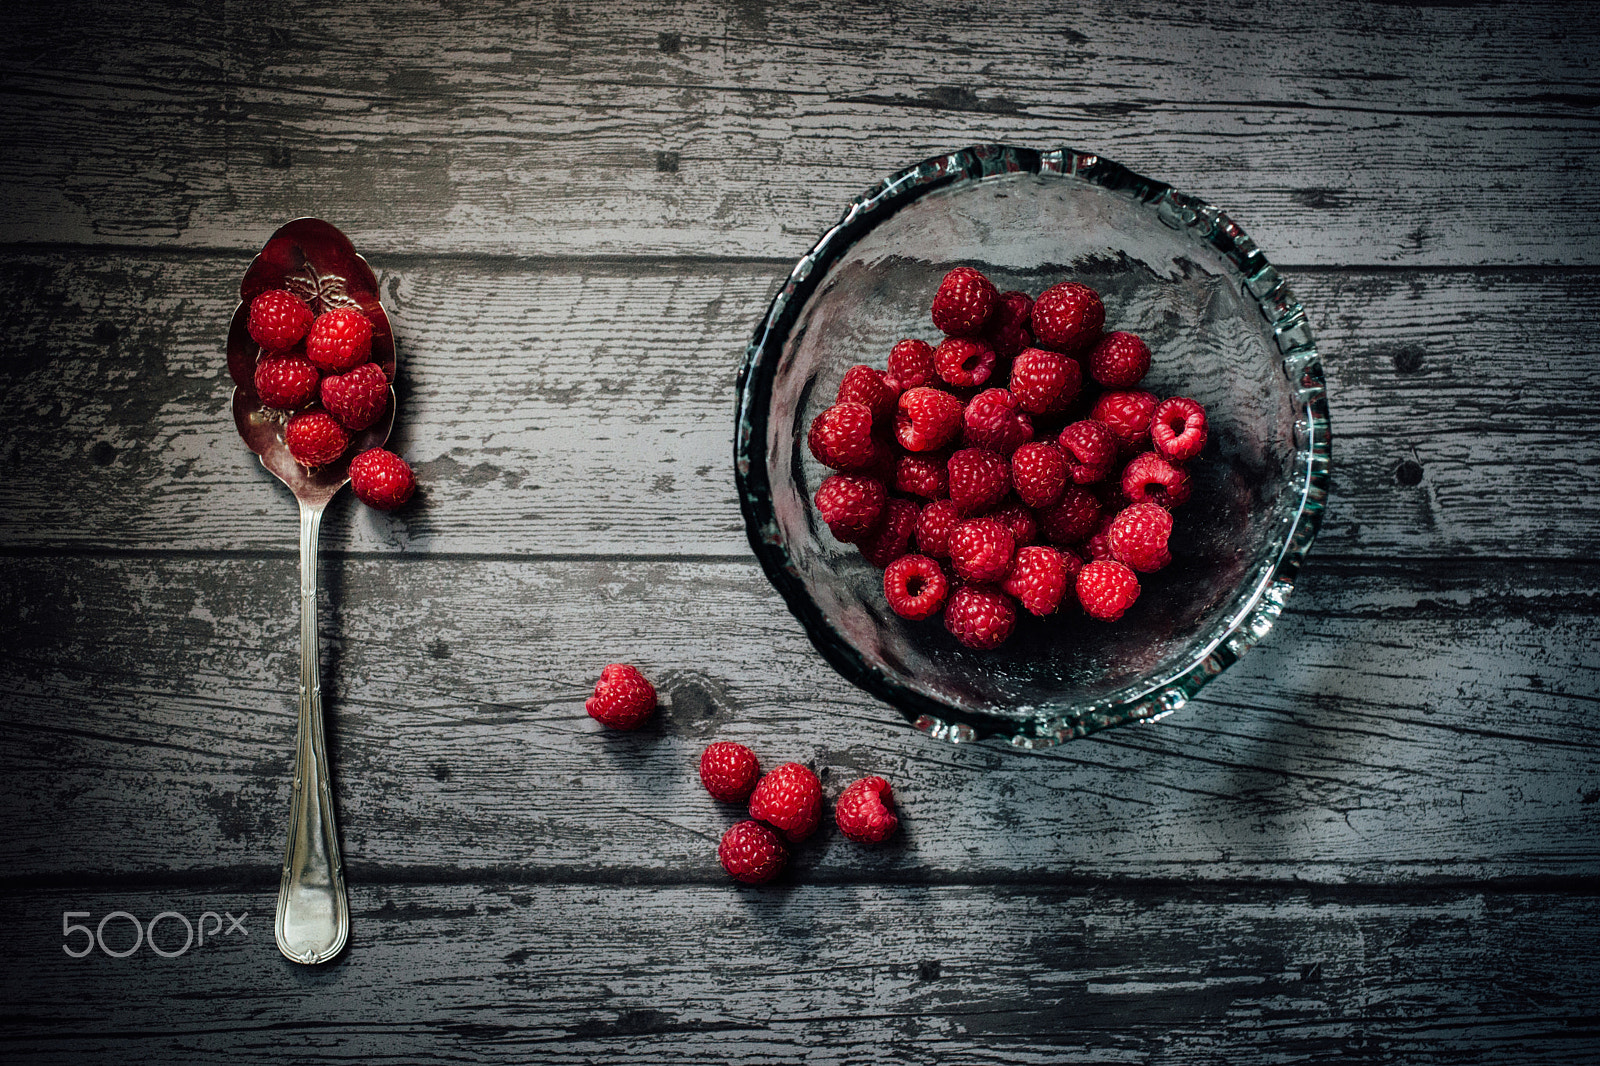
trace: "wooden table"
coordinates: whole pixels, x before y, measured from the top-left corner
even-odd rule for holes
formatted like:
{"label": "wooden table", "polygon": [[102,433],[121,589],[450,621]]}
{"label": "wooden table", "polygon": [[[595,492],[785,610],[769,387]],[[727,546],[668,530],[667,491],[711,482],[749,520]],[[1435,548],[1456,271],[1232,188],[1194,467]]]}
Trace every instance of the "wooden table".
{"label": "wooden table", "polygon": [[[0,690],[4,691],[3,1047],[8,1061],[405,1062],[1572,1062],[1600,1061],[1599,503],[1594,308],[1600,298],[1599,9],[1592,5],[915,3],[861,11],[814,3],[153,3],[128,7],[61,0],[12,11],[0,57],[0,461]],[[933,743],[827,668],[750,557],[734,497],[730,448],[734,368],[779,279],[853,196],[896,167],[982,141],[1088,148],[1223,206],[1253,234],[1311,308],[1327,365],[1335,431],[1335,498],[1301,585],[1269,640],[1175,717],[1037,754]],[[243,267],[278,223],[307,213],[344,226],[378,269],[402,354],[398,443],[425,485],[418,503],[390,517],[338,500],[324,530],[323,670],[354,923],[350,950],[316,970],[282,960],[270,932],[288,801],[297,653],[294,503],[234,437],[221,345]],[[831,791],[867,771],[893,780],[906,823],[894,845],[871,851],[825,833],[768,889],[731,885],[713,851],[732,814],[704,797],[693,765],[713,737],[815,765]],[[247,916],[180,955],[72,956],[81,933],[113,913]],[[604,734],[581,708],[600,666],[635,660],[659,681],[667,707],[640,735]],[[110,951],[133,942],[125,917],[104,927]],[[182,923],[166,917],[156,943],[175,952]]]}

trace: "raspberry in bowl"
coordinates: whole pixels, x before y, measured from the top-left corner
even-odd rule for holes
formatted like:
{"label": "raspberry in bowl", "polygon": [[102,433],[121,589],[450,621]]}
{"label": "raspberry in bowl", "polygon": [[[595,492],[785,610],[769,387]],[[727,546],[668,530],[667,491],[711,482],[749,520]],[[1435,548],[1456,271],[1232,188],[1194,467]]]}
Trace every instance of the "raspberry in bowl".
{"label": "raspberry in bowl", "polygon": [[[1282,279],[1234,222],[1203,203],[1092,155],[982,145],[923,162],[863,195],[796,267],[756,331],[741,373],[734,459],[749,541],[768,575],[828,662],[932,736],[959,741],[999,735],[1022,747],[1040,747],[1175,710],[1271,629],[1318,527],[1328,485],[1329,425],[1321,368],[1305,314]],[[868,412],[887,405],[863,364],[900,393],[892,418]],[[822,412],[845,402],[862,404],[830,419],[817,446],[806,441]],[[910,539],[880,535],[890,516],[914,530]],[[928,610],[921,598],[944,579],[944,606]]]}

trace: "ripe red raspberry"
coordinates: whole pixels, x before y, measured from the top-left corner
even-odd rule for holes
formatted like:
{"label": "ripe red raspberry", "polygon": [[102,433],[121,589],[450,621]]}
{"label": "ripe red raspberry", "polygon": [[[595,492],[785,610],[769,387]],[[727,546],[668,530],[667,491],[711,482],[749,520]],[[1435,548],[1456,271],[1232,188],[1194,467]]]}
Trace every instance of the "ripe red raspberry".
{"label": "ripe red raspberry", "polygon": [[1121,479],[1121,490],[1130,503],[1154,502],[1170,510],[1184,504],[1190,496],[1189,480],[1183,471],[1154,452],[1146,452],[1137,456],[1125,467]]}
{"label": "ripe red raspberry", "polygon": [[590,716],[610,728],[620,730],[633,730],[643,723],[657,708],[657,695],[653,686],[636,667],[624,664],[610,664],[603,669],[592,696],[585,701],[585,709]]}
{"label": "ripe red raspberry", "polygon": [[312,410],[293,416],[285,426],[284,439],[291,456],[304,467],[322,466],[339,458],[351,442],[349,434],[330,414],[320,410]]}
{"label": "ripe red raspberry", "polygon": [[1083,547],[1090,560],[1106,560],[1111,559],[1111,554],[1108,537],[1110,526],[1115,517],[1115,513],[1106,510],[1091,534],[1084,543]]}
{"label": "ripe red raspberry", "polygon": [[1009,571],[1015,550],[1015,538],[1005,524],[992,517],[983,517],[964,522],[955,529],[948,540],[952,566],[957,576],[967,582],[979,583],[998,582]]}
{"label": "ripe red raspberry", "polygon": [[1121,449],[1126,455],[1148,447],[1151,417],[1159,401],[1154,394],[1139,390],[1122,391],[1109,391],[1101,395],[1090,412],[1090,419],[1106,424],[1117,438]]}
{"label": "ripe red raspberry", "polygon": [[903,339],[893,347],[887,361],[887,375],[902,392],[918,387],[936,385],[938,380],[933,347],[920,339]]}
{"label": "ripe red raspberry", "polygon": [[1105,310],[1099,295],[1087,286],[1071,282],[1062,282],[1047,289],[1036,299],[1031,314],[1031,325],[1038,346],[1067,354],[1071,354],[1096,340],[1105,322]]}
{"label": "ripe red raspberry", "polygon": [[954,441],[962,427],[962,402],[948,392],[920,385],[903,392],[899,398],[895,430],[896,439],[902,447],[911,452],[935,451]]}
{"label": "ripe red raspberry", "polygon": [[891,787],[883,777],[870,776],[851,783],[841,794],[835,805],[835,820],[841,831],[848,839],[860,843],[879,843],[893,834],[899,824],[898,819],[888,806],[891,799]]}
{"label": "ripe red raspberry", "polygon": [[894,560],[884,573],[884,591],[887,602],[894,612],[907,620],[920,621],[930,617],[943,606],[949,589],[949,583],[942,569],[935,560],[925,555],[909,554]]}
{"label": "ripe red raspberry", "polygon": [[946,498],[933,501],[924,506],[919,517],[916,532],[916,542],[920,553],[936,558],[949,558],[949,538],[961,520],[960,510],[952,500]]}
{"label": "ripe red raspberry", "polygon": [[884,372],[860,363],[847,370],[840,384],[836,398],[836,402],[854,402],[866,405],[871,412],[874,427],[886,430],[893,424],[899,391]]}
{"label": "ripe red raspberry", "polygon": [[919,515],[919,507],[910,501],[896,498],[887,499],[882,517],[876,529],[859,543],[859,548],[864,558],[872,565],[881,569],[908,552]]}
{"label": "ripe red raspberry", "polygon": [[941,454],[906,454],[899,456],[896,464],[893,486],[896,491],[929,499],[935,499],[948,495],[948,456]]}
{"label": "ripe red raspberry", "polygon": [[1140,590],[1137,578],[1131,569],[1118,561],[1107,559],[1097,559],[1084,566],[1077,576],[1075,587],[1078,598],[1087,613],[1093,617],[1107,621],[1116,621],[1137,600]]}
{"label": "ripe red raspberry", "polygon": [[1173,527],[1172,515],[1159,505],[1147,502],[1133,505],[1116,514],[1107,531],[1106,538],[1111,557],[1138,572],[1156,572],[1173,561],[1167,543]]}
{"label": "ripe red raspberry", "polygon": [[1017,598],[1024,608],[1036,616],[1045,617],[1056,611],[1066,591],[1070,574],[1062,553],[1053,548],[1042,546],[1027,546],[1018,550],[1013,566],[1002,585],[1003,591]]}
{"label": "ripe red raspberry", "polygon": [[815,773],[801,763],[789,762],[774,769],[760,779],[750,798],[749,811],[751,817],[768,823],[782,832],[790,842],[798,842],[809,836],[819,824],[822,802],[821,785]]}
{"label": "ripe red raspberry", "polygon": [[1150,369],[1151,353],[1146,343],[1137,335],[1126,332],[1113,332],[1103,337],[1093,349],[1087,359],[1087,369],[1092,379],[1109,388],[1129,388],[1137,384]]}
{"label": "ripe red raspberry", "polygon": [[301,298],[286,290],[271,290],[260,294],[251,301],[247,330],[249,334],[266,352],[280,352],[291,347],[304,337],[313,320],[312,310]]}
{"label": "ripe red raspberry", "polygon": [[878,456],[878,447],[872,436],[873,420],[872,410],[865,404],[853,402],[839,402],[822,411],[813,421],[807,436],[808,448],[817,461],[833,469],[844,471],[860,470],[871,465]]}
{"label": "ripe red raspberry", "polygon": [[987,586],[966,585],[957,589],[949,598],[944,617],[946,628],[964,646],[981,650],[988,650],[1001,646],[1009,636],[1017,619],[1014,601],[998,590]]}
{"label": "ripe red raspberry", "polygon": [[1037,348],[1028,348],[1015,357],[1010,376],[1010,389],[1023,410],[1036,414],[1056,413],[1064,410],[1077,398],[1082,386],[1081,367],[1077,361],[1067,356]]}
{"label": "ripe red raspberry", "polygon": [[306,354],[311,363],[324,372],[342,372],[368,360],[371,354],[372,324],[365,314],[354,308],[334,308],[315,318],[306,337]]}
{"label": "ripe red raspberry", "polygon": [[883,513],[887,495],[882,483],[866,476],[838,474],[825,478],[814,494],[814,502],[818,512],[834,537],[842,543],[856,543],[874,532]]}
{"label": "ripe red raspberry", "polygon": [[718,855],[721,865],[736,880],[750,884],[763,884],[773,879],[783,868],[787,861],[788,853],[781,840],[770,828],[752,820],[738,822],[728,829],[719,843]]}
{"label": "ripe red raspberry", "polygon": [[1062,547],[1057,547],[1058,553],[1070,583],[1075,583],[1076,576],[1082,569],[1085,564],[1085,560],[1072,550]]}
{"label": "ripe red raspberry", "polygon": [[1033,344],[1033,335],[1028,324],[1033,300],[1024,293],[1017,290],[1000,294],[996,307],[984,329],[981,339],[993,349],[999,358],[1012,358]]}
{"label": "ripe red raspberry", "polygon": [[1069,475],[1075,484],[1083,485],[1101,481],[1112,473],[1118,453],[1118,440],[1105,424],[1091,420],[1084,420],[1070,424],[1064,428],[1058,438],[1058,444],[1066,455]]}
{"label": "ripe red raspberry", "polygon": [[1007,457],[1020,446],[1033,439],[1033,425],[1027,414],[1018,409],[1018,402],[1010,392],[1001,388],[991,388],[980,392],[967,403],[963,413],[964,432],[963,441],[967,446],[989,448]]}
{"label": "ripe red raspberry", "polygon": [[323,406],[351,431],[364,430],[376,423],[388,406],[390,396],[388,381],[382,369],[376,363],[365,363],[342,375],[328,375],[323,378],[320,385],[320,394]]}
{"label": "ripe red raspberry", "polygon": [[946,338],[935,351],[935,364],[939,377],[946,383],[960,387],[975,387],[983,385],[993,372],[996,360],[996,353],[983,342],[964,338]]}
{"label": "ripe red raspberry", "polygon": [[1052,507],[1059,499],[1069,481],[1066,457],[1055,444],[1047,441],[1034,441],[1022,445],[1011,455],[1011,470],[1012,482],[1018,496],[1027,506],[1039,509]]}
{"label": "ripe red raspberry", "polygon": [[996,306],[999,295],[994,285],[978,270],[968,267],[957,267],[946,274],[940,285],[932,302],[931,315],[934,325],[949,336],[970,336],[980,331]]}
{"label": "ripe red raspberry", "polygon": [[963,515],[977,515],[996,507],[1011,489],[1009,466],[1004,458],[992,450],[980,448],[964,448],[953,453],[947,465],[950,496]]}
{"label": "ripe red raspberry", "polygon": [[1093,494],[1077,485],[1067,485],[1058,503],[1039,512],[1040,527],[1044,538],[1052,544],[1067,545],[1079,543],[1091,535],[1101,520],[1101,506]]}
{"label": "ripe red raspberry", "polygon": [[264,356],[257,363],[254,378],[254,387],[259,398],[266,407],[284,410],[290,410],[306,405],[316,396],[319,378],[318,372],[308,361],[297,356]]}
{"label": "ripe red raspberry", "polygon": [[1152,444],[1156,452],[1169,461],[1180,462],[1195,458],[1203,450],[1207,437],[1207,418],[1203,407],[1194,400],[1184,397],[1172,397],[1160,403],[1153,412],[1150,429]]}
{"label": "ripe red raspberry", "polygon": [[402,458],[393,452],[380,448],[373,448],[359,454],[351,461],[350,476],[353,491],[359,500],[368,506],[381,510],[394,510],[406,503],[414,493],[416,484],[412,469]]}
{"label": "ripe red raspberry", "polygon": [[715,799],[725,802],[743,802],[747,800],[755,786],[760,773],[759,762],[754,753],[743,745],[731,742],[714,742],[703,751],[699,764],[699,774],[702,784]]}
{"label": "ripe red raspberry", "polygon": [[1019,547],[1036,543],[1038,538],[1038,522],[1034,511],[1020,503],[1013,502],[1008,505],[992,511],[989,516],[1005,525],[1012,533],[1015,544]]}

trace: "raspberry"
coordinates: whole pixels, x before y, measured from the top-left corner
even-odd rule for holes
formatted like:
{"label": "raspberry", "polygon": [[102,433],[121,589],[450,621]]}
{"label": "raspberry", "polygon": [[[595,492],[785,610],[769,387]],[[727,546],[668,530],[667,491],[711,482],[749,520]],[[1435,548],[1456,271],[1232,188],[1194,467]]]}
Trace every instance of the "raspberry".
{"label": "raspberry", "polygon": [[858,470],[870,466],[878,456],[877,442],[872,438],[873,416],[872,409],[865,404],[853,402],[840,402],[822,411],[813,421],[807,436],[808,448],[817,461],[834,469],[844,471]]}
{"label": "raspberry", "polygon": [[931,315],[934,325],[949,336],[969,336],[980,331],[996,306],[999,298],[996,288],[981,271],[968,267],[957,267],[945,275],[932,302]]}
{"label": "raspberry", "polygon": [[1085,542],[1083,547],[1090,560],[1111,560],[1111,553],[1108,538],[1109,529],[1116,513],[1107,511],[1096,525],[1095,529]]}
{"label": "raspberry", "polygon": [[321,410],[312,410],[292,417],[284,428],[284,440],[292,457],[303,466],[310,467],[322,466],[339,458],[350,443],[349,434],[332,416]]}
{"label": "raspberry", "polygon": [[1019,547],[1036,543],[1038,536],[1038,522],[1033,510],[1019,503],[1013,503],[993,511],[989,516],[1005,525],[1012,533],[1015,544]]}
{"label": "raspberry", "polygon": [[1009,636],[1016,621],[1016,610],[1013,602],[1008,596],[991,587],[967,585],[959,588],[951,595],[947,604],[944,617],[946,628],[964,646],[987,651],[1000,646]]}
{"label": "raspberry", "polygon": [[906,339],[897,343],[892,349],[887,362],[887,375],[902,392],[913,388],[937,384],[938,379],[933,348],[924,341],[916,339]]}
{"label": "raspberry", "polygon": [[916,504],[902,499],[892,498],[887,500],[881,520],[876,529],[858,544],[861,553],[870,564],[881,569],[907,553],[919,516],[919,510]]}
{"label": "raspberry", "polygon": [[336,308],[325,312],[314,320],[306,337],[306,354],[311,363],[323,372],[342,372],[367,361],[371,355],[372,325],[364,313],[354,308]]}
{"label": "raspberry", "polygon": [[758,759],[748,747],[732,742],[715,742],[703,751],[699,764],[699,774],[702,784],[715,799],[725,802],[743,802],[748,799],[758,779],[760,771]]}
{"label": "raspberry", "polygon": [[1156,395],[1145,391],[1132,390],[1128,391],[1110,391],[1101,395],[1090,412],[1090,419],[1103,423],[1111,429],[1124,453],[1132,453],[1148,447],[1151,418],[1158,402]]}
{"label": "raspberry", "polygon": [[1106,542],[1112,558],[1139,572],[1153,572],[1161,569],[1173,561],[1167,545],[1174,524],[1170,513],[1157,504],[1147,502],[1132,505],[1115,516],[1106,533]]}
{"label": "raspberry", "polygon": [[773,879],[787,863],[788,853],[781,840],[770,828],[752,820],[745,820],[735,824],[726,831],[718,845],[718,857],[723,868],[736,880],[750,884],[763,884]]}
{"label": "raspberry", "polygon": [[909,452],[924,452],[937,450],[954,441],[962,426],[962,402],[954,396],[941,390],[918,385],[902,393],[899,399],[895,429],[896,441]]}
{"label": "raspberry", "polygon": [[790,761],[774,769],[760,779],[750,798],[749,811],[751,817],[768,823],[781,831],[790,842],[798,842],[811,835],[819,823],[822,803],[822,790],[818,778],[807,766]]}
{"label": "raspberry", "polygon": [[964,448],[953,453],[947,465],[950,497],[964,516],[980,514],[998,505],[1011,488],[1009,467],[1005,459],[993,451],[981,448]]}
{"label": "raspberry", "polygon": [[622,664],[610,664],[603,669],[592,696],[585,701],[585,709],[590,716],[610,728],[620,730],[634,730],[657,708],[657,695],[653,686],[634,666]]}
{"label": "raspberry", "polygon": [[946,383],[961,387],[974,387],[984,385],[993,371],[996,360],[996,353],[983,342],[962,338],[946,338],[935,351],[935,364],[939,377]]}
{"label": "raspberry", "polygon": [[886,492],[881,482],[865,476],[837,474],[824,479],[815,492],[814,501],[818,512],[834,537],[842,543],[855,543],[874,532],[885,507]]}
{"label": "raspberry", "polygon": [[1021,445],[1033,439],[1033,425],[1027,414],[1019,410],[1016,398],[1007,389],[991,388],[978,393],[966,406],[963,413],[964,432],[963,441],[967,446],[989,448],[1007,457]]}
{"label": "raspberry", "polygon": [[987,344],[1002,358],[1012,358],[1033,344],[1033,336],[1028,324],[1032,305],[1032,299],[1021,291],[1010,291],[999,295],[996,307],[984,329],[981,339]]}
{"label": "raspberry", "polygon": [[836,398],[837,402],[853,402],[866,405],[871,412],[873,422],[876,427],[888,429],[893,423],[899,391],[891,382],[885,373],[864,364],[858,364],[847,370],[840,384]]}
{"label": "raspberry", "polygon": [[1040,528],[1045,540],[1058,545],[1068,545],[1081,542],[1093,532],[1101,520],[1101,506],[1093,494],[1076,485],[1067,485],[1057,504],[1039,512]]}
{"label": "raspberry", "polygon": [[1130,503],[1155,502],[1170,510],[1185,503],[1191,495],[1187,477],[1183,471],[1154,452],[1146,452],[1137,456],[1125,467],[1121,479],[1121,490]]}
{"label": "raspberry", "polygon": [[311,309],[301,298],[286,290],[271,290],[258,295],[251,302],[247,328],[249,335],[267,352],[279,352],[289,348],[305,336],[314,319]]}
{"label": "raspberry", "polygon": [[1009,528],[1002,522],[992,517],[985,517],[964,522],[953,531],[949,540],[950,557],[955,574],[964,581],[978,583],[999,581],[1009,570],[1015,549],[1015,539]]}
{"label": "raspberry", "polygon": [[1204,408],[1194,400],[1184,397],[1172,397],[1157,405],[1152,415],[1150,430],[1153,447],[1158,454],[1171,462],[1180,462],[1195,458],[1203,450],[1207,437],[1207,421]]}
{"label": "raspberry", "polygon": [[1012,569],[1002,584],[1003,591],[1017,598],[1025,609],[1040,618],[1056,612],[1066,590],[1070,574],[1062,553],[1053,548],[1041,546],[1030,546],[1019,549]]}
{"label": "raspberry", "polygon": [[899,457],[896,464],[893,487],[897,491],[934,500],[948,494],[948,456],[934,455],[907,454]]}
{"label": "raspberry", "polygon": [[911,554],[901,556],[890,564],[884,573],[884,591],[887,602],[894,612],[907,620],[920,621],[930,617],[943,606],[949,589],[949,583],[942,569],[935,560],[925,555]]}
{"label": "raspberry", "polygon": [[1149,370],[1151,362],[1151,350],[1139,336],[1126,332],[1113,332],[1103,337],[1088,356],[1087,367],[1090,377],[1097,382],[1109,388],[1128,388],[1138,383]]}
{"label": "raspberry", "polygon": [[835,820],[842,833],[850,840],[860,843],[879,843],[894,833],[898,825],[898,817],[887,807],[891,797],[891,787],[883,777],[870,776],[853,782],[841,794],[835,805]]}
{"label": "raspberry", "polygon": [[1031,314],[1031,326],[1037,342],[1041,347],[1068,354],[1084,347],[1098,337],[1105,320],[1104,306],[1098,294],[1086,286],[1071,282],[1063,282],[1046,289],[1035,301]]}
{"label": "raspberry", "polygon": [[359,454],[350,463],[350,474],[352,489],[359,500],[368,506],[381,510],[395,510],[410,499],[416,487],[415,477],[409,465],[398,454],[379,448],[373,448]]}
{"label": "raspberry", "polygon": [[1051,507],[1059,500],[1069,480],[1066,456],[1051,442],[1036,441],[1023,444],[1011,455],[1011,477],[1018,496],[1027,506],[1039,509]]}
{"label": "raspberry", "polygon": [[1028,348],[1015,357],[1010,376],[1010,389],[1023,410],[1036,414],[1054,413],[1064,410],[1077,398],[1082,386],[1082,371],[1077,361],[1067,356],[1037,348]]}
{"label": "raspberry", "polygon": [[318,372],[306,359],[296,356],[263,356],[257,364],[254,376],[254,387],[259,398],[266,407],[285,410],[290,410],[306,405],[316,396],[319,378]]}
{"label": "raspberry", "polygon": [[1118,442],[1110,428],[1098,421],[1084,420],[1070,424],[1064,428],[1058,438],[1058,444],[1066,454],[1069,474],[1075,484],[1084,485],[1102,480],[1111,473],[1117,456]]}
{"label": "raspberry", "polygon": [[960,511],[954,502],[947,498],[933,501],[926,505],[919,516],[916,532],[916,542],[920,553],[936,558],[949,558],[949,537],[961,520]]}
{"label": "raspberry", "polygon": [[390,396],[388,381],[382,369],[376,363],[365,363],[342,375],[330,375],[323,378],[320,385],[320,394],[323,406],[351,431],[364,430],[376,423],[388,406]]}
{"label": "raspberry", "polygon": [[1082,569],[1086,561],[1076,553],[1066,548],[1057,548],[1058,554],[1065,570],[1067,577],[1074,583],[1076,576]]}
{"label": "raspberry", "polygon": [[1137,578],[1131,569],[1119,562],[1107,559],[1097,559],[1087,564],[1079,573],[1075,582],[1076,594],[1085,611],[1093,617],[1107,621],[1116,621],[1137,600],[1140,590]]}

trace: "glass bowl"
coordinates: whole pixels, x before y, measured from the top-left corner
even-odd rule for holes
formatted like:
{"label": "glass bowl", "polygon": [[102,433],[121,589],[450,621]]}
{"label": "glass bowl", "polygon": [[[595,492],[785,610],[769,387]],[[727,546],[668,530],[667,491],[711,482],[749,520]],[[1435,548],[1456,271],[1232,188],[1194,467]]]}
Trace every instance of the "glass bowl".
{"label": "glass bowl", "polygon": [[[959,742],[1000,735],[1021,748],[1048,746],[1124,723],[1153,720],[1176,709],[1265,635],[1280,613],[1320,522],[1329,481],[1329,423],[1323,373],[1305,311],[1250,239],[1222,212],[1093,154],[984,145],[931,159],[895,174],[860,198],[795,266],[755,333],[738,381],[736,476],[750,543],[763,568],[822,655],[846,678],[891,704],[929,736]],[[810,501],[826,470],[809,455],[804,436],[815,416],[832,403],[843,373],[857,362],[883,367],[892,344],[907,336],[938,342],[927,311],[943,274],[960,264],[980,267],[1001,289],[1034,294],[1063,279],[1096,288],[1105,302],[1107,328],[1137,332],[1149,342],[1155,360],[1143,388],[1197,399],[1207,409],[1211,436],[1204,455],[1189,465],[1194,496],[1176,515],[1170,567],[1141,579],[1142,595],[1118,623],[1095,622],[1073,607],[1042,621],[1022,612],[1009,642],[991,653],[964,649],[936,618],[909,623],[887,608],[880,571],[828,534]]]}

